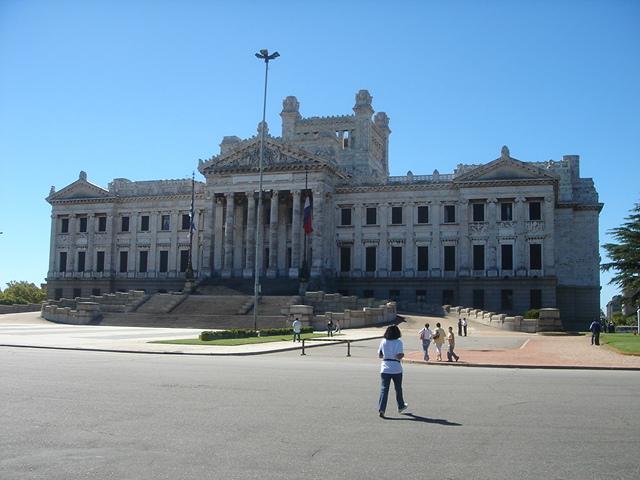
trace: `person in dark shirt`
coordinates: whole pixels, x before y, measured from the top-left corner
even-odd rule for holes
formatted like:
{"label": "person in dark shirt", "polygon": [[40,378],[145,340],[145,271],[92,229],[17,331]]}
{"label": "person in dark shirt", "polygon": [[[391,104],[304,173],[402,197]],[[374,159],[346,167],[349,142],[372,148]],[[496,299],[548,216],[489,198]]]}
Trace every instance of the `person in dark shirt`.
{"label": "person in dark shirt", "polygon": [[600,320],[597,319],[592,322],[589,328],[592,334],[591,339],[591,345],[595,345],[599,346],[600,345],[599,341],[600,333],[602,329],[602,324],[601,326]]}

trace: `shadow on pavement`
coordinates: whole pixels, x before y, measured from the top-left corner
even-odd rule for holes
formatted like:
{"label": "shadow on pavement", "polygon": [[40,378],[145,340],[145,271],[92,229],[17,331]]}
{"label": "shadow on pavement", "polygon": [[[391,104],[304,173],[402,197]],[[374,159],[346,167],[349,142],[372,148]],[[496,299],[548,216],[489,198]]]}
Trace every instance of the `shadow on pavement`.
{"label": "shadow on pavement", "polygon": [[385,420],[395,420],[414,421],[433,424],[437,424],[447,426],[462,426],[462,424],[457,423],[442,419],[431,418],[419,416],[411,413],[405,413],[407,414],[402,414],[403,416],[399,418],[391,417],[384,417]]}

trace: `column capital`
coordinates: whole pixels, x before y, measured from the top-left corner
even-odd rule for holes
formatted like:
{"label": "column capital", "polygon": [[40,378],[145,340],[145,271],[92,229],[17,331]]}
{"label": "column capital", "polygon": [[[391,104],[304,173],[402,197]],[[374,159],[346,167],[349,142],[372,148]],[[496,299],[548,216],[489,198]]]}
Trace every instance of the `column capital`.
{"label": "column capital", "polygon": [[515,202],[518,203],[522,203],[526,202],[526,197],[522,196],[519,196],[515,198]]}
{"label": "column capital", "polygon": [[229,198],[233,199],[235,194],[235,192],[227,192],[225,193],[224,194],[225,198]]}
{"label": "column capital", "polygon": [[491,198],[486,199],[486,203],[489,204],[496,204],[498,202],[497,198],[493,197]]}
{"label": "column capital", "polygon": [[303,191],[299,189],[295,189],[290,191],[293,196],[300,196],[302,192]]}

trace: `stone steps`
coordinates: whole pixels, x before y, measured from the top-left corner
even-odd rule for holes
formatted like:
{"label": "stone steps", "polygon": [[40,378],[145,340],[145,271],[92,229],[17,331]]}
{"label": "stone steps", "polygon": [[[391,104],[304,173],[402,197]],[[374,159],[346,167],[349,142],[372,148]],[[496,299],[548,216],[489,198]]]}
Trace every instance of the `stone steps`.
{"label": "stone steps", "polygon": [[167,313],[171,311],[186,299],[187,295],[169,294],[159,293],[151,296],[134,311],[137,313],[151,313],[155,314],[162,313]]}
{"label": "stone steps", "polygon": [[[149,327],[162,328],[185,328],[208,329],[253,328],[253,315],[182,315],[173,313],[160,315],[133,312],[124,314],[120,313],[105,314],[97,324],[111,326]],[[288,320],[283,316],[260,316],[258,318],[258,328],[282,328],[290,326]]]}
{"label": "stone steps", "polygon": [[234,295],[228,296],[214,295],[190,295],[187,299],[176,307],[172,312],[179,315],[183,314],[194,315],[236,315],[246,313],[246,308],[243,308],[250,299],[250,297],[243,295]]}

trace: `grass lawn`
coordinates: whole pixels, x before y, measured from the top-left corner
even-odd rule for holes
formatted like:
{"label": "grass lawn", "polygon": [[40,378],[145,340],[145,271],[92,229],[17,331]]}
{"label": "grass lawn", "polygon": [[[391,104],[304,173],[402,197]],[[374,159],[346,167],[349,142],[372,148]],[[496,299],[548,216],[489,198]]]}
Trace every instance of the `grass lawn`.
{"label": "grass lawn", "polygon": [[622,353],[636,355],[640,355],[640,336],[629,333],[615,333],[611,334],[601,334],[600,340],[602,344],[606,344]]}
{"label": "grass lawn", "polygon": [[[207,341],[202,341],[198,338],[190,339],[181,339],[169,340],[153,341],[148,343],[169,344],[196,345],[207,345],[230,346],[286,341],[292,342],[293,338],[293,335],[276,335],[272,336],[253,337],[243,338],[218,339]],[[313,333],[301,334],[301,339],[306,339],[326,336],[326,334]]]}

